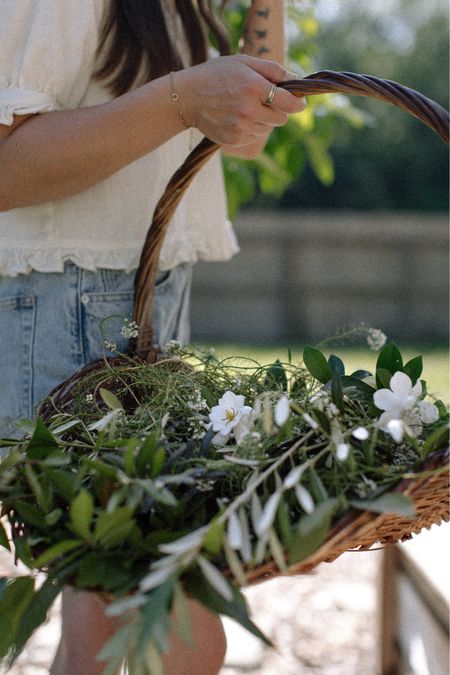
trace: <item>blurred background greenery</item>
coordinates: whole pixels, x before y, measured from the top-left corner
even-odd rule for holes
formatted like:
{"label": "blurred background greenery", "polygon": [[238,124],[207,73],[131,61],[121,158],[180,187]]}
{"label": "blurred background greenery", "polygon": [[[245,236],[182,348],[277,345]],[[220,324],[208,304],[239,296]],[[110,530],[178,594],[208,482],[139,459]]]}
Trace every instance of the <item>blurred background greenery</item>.
{"label": "blurred background greenery", "polygon": [[[431,389],[445,395],[448,389],[448,149],[437,136],[418,120],[387,104],[355,96],[329,95],[309,97],[306,112],[291,117],[287,125],[273,131],[263,155],[252,162],[225,157],[225,173],[230,211],[243,250],[231,262],[196,265],[192,309],[193,340],[205,342],[240,343],[229,352],[242,353],[251,341],[255,355],[263,361],[286,351],[285,345],[296,345],[317,342],[346,326],[363,322],[381,329],[400,344],[417,347],[416,353],[430,353],[431,359],[425,359],[426,378],[431,367]],[[289,40],[289,68],[301,77],[319,70],[345,70],[394,80],[415,89],[448,108],[448,0],[310,0],[287,0],[287,32]],[[227,0],[223,18],[237,50],[250,0]],[[264,343],[275,345],[273,350],[265,351]],[[223,0],[213,0],[219,8]]]}
{"label": "blurred background greenery", "polygon": [[[334,96],[310,96],[307,113],[293,117],[286,127],[275,130],[262,157],[250,163],[226,158],[226,178],[232,216],[242,204],[289,207],[389,209],[398,210],[446,211],[448,202],[448,175],[447,150],[440,140],[418,121],[389,105],[359,97]],[[399,82],[419,91],[447,107],[448,97],[448,4],[446,0],[375,0],[367,3],[357,0],[288,0],[289,67],[301,76],[321,69],[342,70],[370,74]],[[243,18],[248,2],[232,0],[227,4],[225,19],[235,46],[242,32]]]}

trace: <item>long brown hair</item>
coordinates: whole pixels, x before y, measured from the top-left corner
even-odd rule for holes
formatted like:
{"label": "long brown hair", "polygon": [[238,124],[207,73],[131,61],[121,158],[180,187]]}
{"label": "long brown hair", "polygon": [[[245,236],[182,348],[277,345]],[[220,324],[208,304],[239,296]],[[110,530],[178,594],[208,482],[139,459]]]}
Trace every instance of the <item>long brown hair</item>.
{"label": "long brown hair", "polygon": [[[101,60],[95,75],[97,79],[105,81],[110,91],[116,96],[124,93],[134,86],[166,74],[171,70],[177,70],[183,67],[179,53],[169,36],[161,4],[161,0],[110,0],[111,4],[105,19],[97,53]],[[211,10],[210,2],[203,0],[175,0],[176,8],[184,26],[189,46],[192,65],[205,61],[207,57],[207,41],[204,26],[215,36],[221,53],[229,53],[229,46],[224,29]]]}

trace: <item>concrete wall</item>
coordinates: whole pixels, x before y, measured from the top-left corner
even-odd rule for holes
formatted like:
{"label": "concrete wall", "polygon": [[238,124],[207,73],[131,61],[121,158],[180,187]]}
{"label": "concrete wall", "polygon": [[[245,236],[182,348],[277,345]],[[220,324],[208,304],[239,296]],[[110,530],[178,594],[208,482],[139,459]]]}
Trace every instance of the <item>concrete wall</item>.
{"label": "concrete wall", "polygon": [[194,278],[192,313],[193,340],[256,342],[318,341],[334,333],[337,329],[363,321],[374,327],[381,328],[393,339],[400,341],[446,341],[448,332],[448,221],[445,215],[298,211],[250,211],[241,213],[235,225],[242,252],[228,263],[202,263],[197,266]]}

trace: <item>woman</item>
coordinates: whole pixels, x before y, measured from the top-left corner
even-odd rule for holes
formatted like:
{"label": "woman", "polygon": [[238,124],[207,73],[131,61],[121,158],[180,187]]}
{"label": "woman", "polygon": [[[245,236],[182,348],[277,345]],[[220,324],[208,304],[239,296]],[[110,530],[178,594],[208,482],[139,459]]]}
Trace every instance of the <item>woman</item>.
{"label": "woman", "polygon": [[[283,0],[254,0],[249,11],[243,55],[206,59],[206,42],[198,11],[209,20],[209,30],[215,31],[204,1],[162,0],[23,0],[17,3],[0,0],[0,381],[0,435],[16,433],[16,419],[31,416],[35,405],[53,386],[102,352],[99,321],[112,314],[130,316],[133,296],[133,275],[155,203],[169,178],[202,134],[223,145],[226,151],[242,157],[254,157],[261,151],[272,128],[286,123],[287,114],[302,111],[305,102],[274,85],[293,76],[277,63],[283,60]],[[228,259],[238,249],[225,214],[225,199],[219,159],[215,156],[195,180],[174,216],[161,255],[154,318],[155,332],[161,345],[173,337],[185,341],[188,336],[187,315],[191,267],[198,259]],[[77,675],[103,672],[94,657],[115,626],[104,617],[102,604],[92,594],[64,592],[62,638],[51,673]],[[174,638],[164,664],[169,675],[217,673],[226,647],[220,622],[198,605],[192,604],[194,647],[189,648]],[[115,326],[106,330],[116,340]]]}

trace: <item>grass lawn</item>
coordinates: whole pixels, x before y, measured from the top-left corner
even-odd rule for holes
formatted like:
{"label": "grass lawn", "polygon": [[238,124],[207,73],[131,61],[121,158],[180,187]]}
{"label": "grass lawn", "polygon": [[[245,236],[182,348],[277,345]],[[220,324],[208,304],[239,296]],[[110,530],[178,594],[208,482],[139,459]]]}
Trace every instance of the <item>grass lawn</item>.
{"label": "grass lawn", "polygon": [[[422,377],[427,383],[428,391],[442,399],[445,403],[449,403],[449,351],[444,347],[421,347],[415,348],[409,347],[403,348],[399,346],[405,361],[417,355],[423,355],[424,366]],[[282,361],[288,361],[288,351],[286,346],[259,346],[223,344],[211,344],[207,347],[213,347],[220,357],[235,356],[250,357],[263,364],[271,363],[278,358]],[[327,356],[332,352],[339,356],[344,362],[348,374],[357,369],[365,369],[373,373],[378,353],[361,348],[347,348],[336,347],[331,350],[323,349]],[[294,363],[301,361],[303,348],[301,345],[291,346],[292,359]]]}

